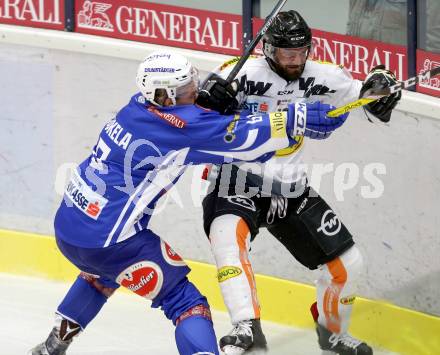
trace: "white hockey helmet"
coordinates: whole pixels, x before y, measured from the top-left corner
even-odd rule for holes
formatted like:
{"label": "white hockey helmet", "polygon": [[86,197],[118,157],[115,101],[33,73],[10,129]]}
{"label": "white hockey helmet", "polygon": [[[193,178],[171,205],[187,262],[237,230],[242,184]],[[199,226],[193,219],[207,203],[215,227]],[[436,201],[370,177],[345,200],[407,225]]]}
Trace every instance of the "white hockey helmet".
{"label": "white hockey helmet", "polygon": [[199,80],[198,71],[192,65],[187,58],[175,52],[169,51],[155,51],[146,57],[139,66],[136,79],[137,86],[144,97],[153,104],[161,106],[155,100],[156,89],[161,89],[165,90],[168,96],[172,101],[174,106],[176,103],[176,99],[191,90],[197,90]]}

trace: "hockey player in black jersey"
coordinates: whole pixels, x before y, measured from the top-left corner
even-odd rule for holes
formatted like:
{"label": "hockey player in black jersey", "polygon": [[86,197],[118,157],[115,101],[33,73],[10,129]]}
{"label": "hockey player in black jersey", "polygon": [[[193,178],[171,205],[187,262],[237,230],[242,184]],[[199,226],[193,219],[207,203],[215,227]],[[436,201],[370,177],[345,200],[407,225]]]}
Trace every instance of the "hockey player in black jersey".
{"label": "hockey player in black jersey", "polygon": [[[259,348],[266,349],[266,341],[260,325],[260,310],[253,272],[248,257],[251,242],[263,226],[282,243],[297,261],[311,270],[320,269],[320,276],[317,283],[316,303],[311,306],[321,349],[344,355],[369,355],[374,352],[366,343],[351,336],[348,330],[355,290],[353,284],[362,269],[362,257],[350,233],[332,209],[308,184],[306,175],[301,169],[301,156],[308,140],[302,138],[289,148],[280,150],[268,161],[262,164],[235,164],[212,167],[210,176],[215,188],[203,201],[205,231],[209,237],[218,270],[226,266],[239,268],[242,272],[219,283],[234,329],[220,340],[220,347],[227,354],[238,354]],[[341,106],[355,100],[368,89],[374,86],[383,87],[391,86],[397,82],[395,75],[381,66],[372,69],[364,82],[353,79],[345,69],[337,65],[320,63],[308,59],[312,43],[311,29],[297,11],[280,12],[263,38],[263,57],[250,58],[237,75],[235,82],[231,85],[224,80],[234,65],[227,62],[216,70],[208,79],[198,100],[202,104],[224,113],[238,109],[251,111],[256,122],[264,112],[284,111],[291,103],[319,101],[337,106]],[[388,123],[392,111],[400,98],[400,92],[372,103],[365,107],[370,116]],[[325,139],[330,135],[317,134],[307,139]]]}

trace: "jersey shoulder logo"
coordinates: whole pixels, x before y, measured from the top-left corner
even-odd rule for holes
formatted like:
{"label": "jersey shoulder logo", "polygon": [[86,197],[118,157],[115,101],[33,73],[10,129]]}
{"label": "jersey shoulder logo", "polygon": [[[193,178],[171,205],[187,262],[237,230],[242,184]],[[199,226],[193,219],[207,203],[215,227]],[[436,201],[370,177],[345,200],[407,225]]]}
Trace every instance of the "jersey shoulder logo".
{"label": "jersey shoulder logo", "polygon": [[173,126],[181,129],[185,127],[186,125],[186,121],[178,116],[170,113],[159,111],[156,107],[152,106],[149,106],[147,110]]}

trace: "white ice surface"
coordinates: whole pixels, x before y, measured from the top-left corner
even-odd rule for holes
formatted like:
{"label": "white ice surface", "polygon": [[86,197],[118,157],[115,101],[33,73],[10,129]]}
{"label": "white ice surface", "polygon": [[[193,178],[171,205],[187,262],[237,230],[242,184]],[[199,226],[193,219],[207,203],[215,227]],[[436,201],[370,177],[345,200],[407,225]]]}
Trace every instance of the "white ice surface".
{"label": "white ice surface", "polygon": [[[178,354],[174,342],[174,328],[159,310],[150,308],[150,303],[136,296],[122,292],[116,292],[104,307],[101,312],[81,336],[77,338],[68,350],[68,355],[173,355]],[[32,347],[45,339],[53,325],[53,312],[70,286],[66,283],[54,282],[42,279],[0,274],[0,355],[23,355]],[[269,355],[315,355],[323,353],[318,348],[314,331],[292,328],[269,322],[263,322],[263,326],[270,348]],[[213,316],[217,338],[225,334],[231,329],[227,314],[222,312],[214,311]],[[391,352],[375,351],[375,355],[389,355]]]}

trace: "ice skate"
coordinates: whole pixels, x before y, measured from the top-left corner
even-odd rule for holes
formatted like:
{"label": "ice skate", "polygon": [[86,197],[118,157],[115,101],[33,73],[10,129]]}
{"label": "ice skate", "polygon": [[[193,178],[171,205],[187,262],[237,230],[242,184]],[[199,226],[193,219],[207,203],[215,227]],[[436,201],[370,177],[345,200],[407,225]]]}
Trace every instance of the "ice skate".
{"label": "ice skate", "polygon": [[353,337],[347,333],[338,334],[330,332],[323,325],[318,324],[316,329],[318,336],[318,341],[321,349],[327,352],[327,354],[352,355],[372,355],[373,353],[372,348],[362,341]]}
{"label": "ice skate", "polygon": [[38,345],[29,351],[27,355],[65,355],[67,349],[72,342],[74,337],[82,330],[79,325],[66,319],[62,319],[59,326],[55,326],[50,333],[46,341]]}
{"label": "ice skate", "polygon": [[264,335],[262,331],[261,324],[259,319],[241,321],[237,324],[235,326],[229,334],[221,338],[219,344],[222,351],[228,355],[236,355],[253,352],[253,354],[264,353],[267,348],[267,343]]}

